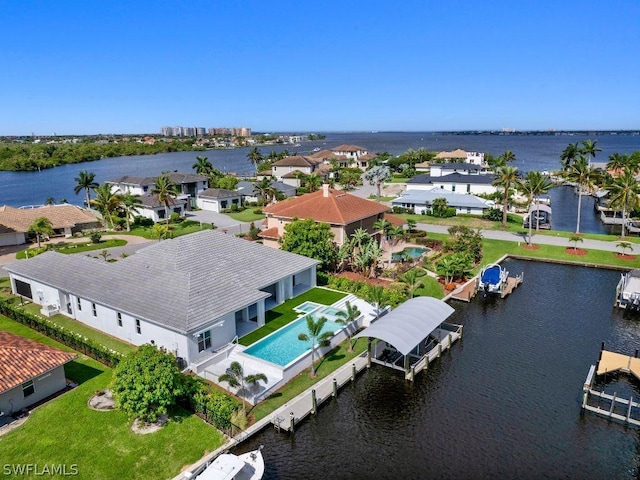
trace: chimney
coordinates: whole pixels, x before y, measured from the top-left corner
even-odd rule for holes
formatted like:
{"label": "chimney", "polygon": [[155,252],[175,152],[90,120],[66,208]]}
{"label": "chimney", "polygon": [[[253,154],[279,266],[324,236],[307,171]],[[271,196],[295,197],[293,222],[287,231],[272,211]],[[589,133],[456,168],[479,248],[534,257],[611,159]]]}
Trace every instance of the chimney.
{"label": "chimney", "polygon": [[324,198],[328,198],[329,196],[329,184],[325,183],[322,185],[323,191],[323,196]]}

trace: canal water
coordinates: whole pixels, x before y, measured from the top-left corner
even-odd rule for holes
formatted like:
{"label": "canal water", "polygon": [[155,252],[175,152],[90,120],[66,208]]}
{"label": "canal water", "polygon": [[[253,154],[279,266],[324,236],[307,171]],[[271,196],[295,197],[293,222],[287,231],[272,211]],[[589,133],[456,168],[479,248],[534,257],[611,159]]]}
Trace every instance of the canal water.
{"label": "canal water", "polygon": [[[375,365],[340,393],[339,397],[322,407],[317,415],[301,423],[293,436],[269,428],[237,448],[236,453],[247,451],[263,443],[267,479],[400,479],[554,478],[611,479],[638,478],[640,455],[639,431],[590,414],[580,415],[581,390],[590,365],[597,361],[602,340],[610,350],[631,354],[640,346],[640,325],[636,318],[611,310],[619,272],[512,260],[505,263],[512,274],[524,273],[524,283],[506,299],[478,296],[470,303],[455,302],[452,322],[464,325],[463,342],[457,344],[413,384],[404,381],[401,373]],[[622,376],[607,380],[608,387],[625,396],[640,397],[640,387]]]}

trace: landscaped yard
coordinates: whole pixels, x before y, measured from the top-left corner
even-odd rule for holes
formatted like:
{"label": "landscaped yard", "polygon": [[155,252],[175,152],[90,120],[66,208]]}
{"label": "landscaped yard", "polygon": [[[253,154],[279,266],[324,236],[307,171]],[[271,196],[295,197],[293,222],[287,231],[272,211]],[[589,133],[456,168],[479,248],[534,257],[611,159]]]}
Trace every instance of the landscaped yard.
{"label": "landscaped yard", "polygon": [[271,333],[286,325],[300,316],[300,314],[292,309],[308,300],[317,303],[325,305],[330,305],[343,298],[347,295],[346,293],[338,292],[321,288],[314,288],[302,294],[287,301],[271,310],[266,312],[265,317],[265,325],[244,337],[240,338],[239,343],[243,345],[248,346]]}
{"label": "landscaped yard", "polygon": [[[100,250],[127,245],[127,240],[117,239],[109,239],[96,243],[89,242],[83,243],[71,243],[52,245],[49,247],[57,252],[65,254],[80,253],[89,251]],[[28,256],[31,257],[31,249],[27,249],[17,252],[16,257],[18,259],[24,259]]]}
{"label": "landscaped yard", "polygon": [[255,209],[261,211],[257,208],[250,207],[240,212],[236,212],[224,213],[229,216],[235,220],[241,222],[257,222],[264,219],[265,215],[261,213],[254,213]]}
{"label": "landscaped yard", "polygon": [[[169,238],[172,238],[188,234],[207,229],[211,229],[211,223],[202,223],[190,220],[186,220],[179,223],[170,223],[169,225],[170,229]],[[117,232],[120,234],[125,234],[141,236],[148,239],[155,239],[156,237],[152,226],[143,227],[137,226],[132,228],[130,232]]]}
{"label": "landscaped yard", "polygon": [[[145,479],[162,479],[174,477],[187,465],[195,462],[207,452],[217,448],[225,442],[222,434],[196,416],[182,409],[176,409],[172,414],[169,423],[158,432],[146,435],[136,435],[131,430],[131,422],[124,413],[117,411],[99,412],[87,408],[87,402],[94,393],[107,387],[111,379],[111,369],[81,354],[78,359],[64,366],[68,378],[80,384],[77,388],[36,409],[25,424],[0,438],[0,456],[3,464],[36,464],[41,465],[64,464],[69,472],[72,465],[77,465],[77,478],[96,480]],[[16,322],[0,316],[0,329],[30,338],[66,351],[72,350]]]}

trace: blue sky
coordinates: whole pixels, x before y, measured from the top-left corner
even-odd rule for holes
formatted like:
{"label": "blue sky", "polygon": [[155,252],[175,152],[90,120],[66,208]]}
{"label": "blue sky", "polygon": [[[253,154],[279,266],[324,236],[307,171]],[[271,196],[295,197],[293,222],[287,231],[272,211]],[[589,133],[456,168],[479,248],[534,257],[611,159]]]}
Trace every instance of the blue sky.
{"label": "blue sky", "polygon": [[203,126],[248,126],[257,131],[441,130],[484,129],[640,129],[640,1],[615,1],[400,1],[192,1],[116,2],[0,0],[0,29],[2,33],[0,87],[0,135],[122,133],[158,132],[163,125]]}

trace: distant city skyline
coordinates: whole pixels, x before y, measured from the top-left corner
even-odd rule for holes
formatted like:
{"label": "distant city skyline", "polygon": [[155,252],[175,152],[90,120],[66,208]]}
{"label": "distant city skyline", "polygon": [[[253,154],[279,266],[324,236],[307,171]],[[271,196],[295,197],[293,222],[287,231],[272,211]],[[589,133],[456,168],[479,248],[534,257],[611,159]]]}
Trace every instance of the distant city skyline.
{"label": "distant city skyline", "polygon": [[425,2],[409,0],[396,5],[378,1],[311,4],[283,2],[197,2],[185,3],[138,1],[124,5],[74,1],[14,2],[2,1],[3,73],[0,77],[0,135],[66,135],[160,133],[161,126],[251,125],[253,132],[395,131],[530,130],[640,130],[640,98],[636,81],[640,75],[639,1],[623,0],[605,3],[588,0],[505,2]]}

